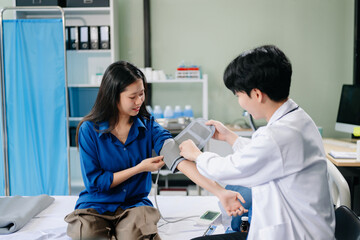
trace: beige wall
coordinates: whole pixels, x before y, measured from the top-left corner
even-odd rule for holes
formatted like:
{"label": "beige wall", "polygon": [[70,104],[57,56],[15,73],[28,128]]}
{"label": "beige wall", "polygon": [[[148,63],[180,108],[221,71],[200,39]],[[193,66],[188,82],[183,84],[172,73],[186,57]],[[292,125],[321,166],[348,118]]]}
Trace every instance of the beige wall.
{"label": "beige wall", "polygon": [[[174,74],[176,67],[184,60],[201,66],[203,71],[209,75],[209,117],[228,123],[240,120],[242,111],[238,105],[234,96],[223,86],[222,79],[223,71],[227,64],[242,51],[264,44],[274,44],[281,48],[290,59],[293,65],[293,79],[291,91],[291,97],[306,110],[318,125],[323,127],[325,137],[342,137],[347,136],[334,131],[341,86],[345,83],[352,83],[353,55],[354,1],[322,0],[304,0],[300,1],[290,0],[184,0],[180,1],[168,0],[151,0],[152,60],[154,69],[162,69],[168,74]],[[132,62],[140,67],[144,66],[143,9],[142,0],[117,0],[119,4],[120,54],[121,58]],[[154,86],[153,104],[170,105],[191,103],[196,113],[200,114],[199,86],[187,86],[180,85],[173,89],[168,89],[164,86]],[[11,4],[13,0],[1,0],[0,7]]]}

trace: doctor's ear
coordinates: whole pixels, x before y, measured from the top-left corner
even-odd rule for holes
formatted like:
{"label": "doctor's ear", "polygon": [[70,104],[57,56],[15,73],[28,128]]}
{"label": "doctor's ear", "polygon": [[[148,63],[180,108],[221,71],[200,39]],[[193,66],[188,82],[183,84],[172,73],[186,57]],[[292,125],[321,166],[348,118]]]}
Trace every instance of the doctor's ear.
{"label": "doctor's ear", "polygon": [[262,102],[264,98],[264,95],[267,95],[260,90],[256,88],[255,88],[253,89],[252,89],[251,93],[251,97],[256,99],[258,102]]}

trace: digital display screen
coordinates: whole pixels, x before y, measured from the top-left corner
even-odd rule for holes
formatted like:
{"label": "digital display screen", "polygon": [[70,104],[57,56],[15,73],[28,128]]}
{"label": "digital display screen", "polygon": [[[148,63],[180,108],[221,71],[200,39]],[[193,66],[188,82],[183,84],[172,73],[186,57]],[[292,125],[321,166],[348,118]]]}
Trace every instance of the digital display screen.
{"label": "digital display screen", "polygon": [[210,211],[206,212],[203,216],[202,214],[201,219],[211,220],[215,218],[219,215],[219,212],[213,212]]}
{"label": "digital display screen", "polygon": [[350,124],[356,125],[360,125],[360,86],[348,85],[343,85],[340,102],[338,111],[337,122],[345,123]]}

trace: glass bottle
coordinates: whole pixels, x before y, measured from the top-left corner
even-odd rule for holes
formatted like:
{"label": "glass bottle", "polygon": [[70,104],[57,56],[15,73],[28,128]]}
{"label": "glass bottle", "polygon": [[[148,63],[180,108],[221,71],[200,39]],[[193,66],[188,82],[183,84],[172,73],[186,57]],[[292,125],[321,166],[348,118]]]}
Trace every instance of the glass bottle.
{"label": "glass bottle", "polygon": [[240,226],[240,231],[243,232],[248,232],[249,230],[250,225],[248,221],[248,217],[246,216],[242,216],[241,218],[242,222]]}

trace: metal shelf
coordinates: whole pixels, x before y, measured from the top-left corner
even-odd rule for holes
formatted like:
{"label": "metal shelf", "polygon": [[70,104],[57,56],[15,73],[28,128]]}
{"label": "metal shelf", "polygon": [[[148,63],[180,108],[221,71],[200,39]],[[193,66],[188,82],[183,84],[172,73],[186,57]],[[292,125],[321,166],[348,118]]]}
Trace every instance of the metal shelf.
{"label": "metal shelf", "polygon": [[68,48],[67,53],[68,55],[72,54],[76,54],[91,53],[106,53],[111,54],[111,50],[109,49],[96,49],[80,50],[69,50]]}
{"label": "metal shelf", "polygon": [[64,7],[63,9],[66,15],[66,13],[76,14],[91,13],[102,14],[100,13],[109,14],[110,12],[110,7]]}
{"label": "metal shelf", "polygon": [[208,78],[207,74],[203,74],[203,78],[201,79],[177,79],[157,80],[150,80],[146,81],[149,83],[158,84],[162,84],[181,83],[185,83],[183,84],[190,83],[201,83],[202,85],[202,118],[207,119],[208,119]]}
{"label": "metal shelf", "polygon": [[89,88],[87,87],[95,88],[99,88],[100,86],[101,85],[91,84],[69,84],[68,87],[79,88],[87,88],[85,87]]}
{"label": "metal shelf", "polygon": [[151,83],[203,83],[204,81],[204,79],[167,79],[165,80],[149,80],[146,82]]}
{"label": "metal shelf", "polygon": [[78,122],[76,121],[80,122],[81,121],[83,117],[69,117],[69,121],[75,121]]}

